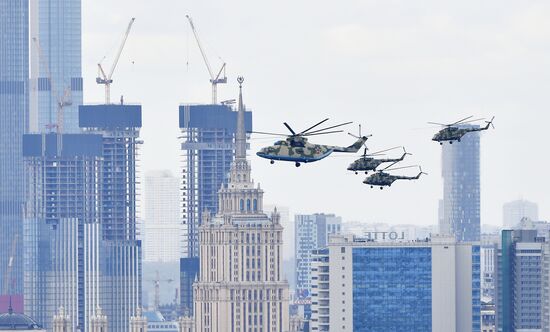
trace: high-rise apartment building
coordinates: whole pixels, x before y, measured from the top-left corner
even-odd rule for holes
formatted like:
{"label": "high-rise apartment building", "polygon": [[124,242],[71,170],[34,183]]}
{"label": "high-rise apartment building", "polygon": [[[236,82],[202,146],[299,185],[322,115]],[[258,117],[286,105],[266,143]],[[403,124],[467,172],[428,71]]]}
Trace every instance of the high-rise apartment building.
{"label": "high-rise apartment building", "polygon": [[25,312],[34,317],[45,328],[49,330],[53,328],[52,320],[59,307],[63,307],[71,322],[70,330],[76,330],[77,326],[83,330],[87,330],[89,322],[100,302],[101,286],[100,255],[101,251],[98,197],[98,179],[102,155],[102,136],[93,134],[30,134],[24,135],[23,146],[27,175],[27,198],[24,229],[25,250],[23,258],[25,262],[24,280]]}
{"label": "high-rise apartment building", "polygon": [[[62,129],[64,133],[79,133],[78,108],[83,102],[82,58],[81,17],[81,0],[30,0],[31,13],[30,22],[31,51],[30,110],[29,124],[31,132],[51,132],[57,123],[59,107],[59,102],[64,102]],[[28,42],[27,36],[24,43]]]}
{"label": "high-rise apartment building", "polygon": [[[227,178],[234,155],[234,137],[236,130],[237,112],[233,111],[230,105],[221,104],[219,105],[184,105],[179,107],[179,126],[182,132],[181,141],[181,148],[183,153],[182,174],[182,219],[184,230],[183,240],[186,245],[183,249],[183,256],[180,263],[181,279],[180,283],[181,299],[181,312],[193,312],[193,296],[192,285],[198,275],[199,258],[198,229],[201,224],[202,214],[206,211],[214,215],[218,210],[218,191],[224,183],[227,183]],[[246,132],[252,131],[252,113],[245,110],[245,126]]]}
{"label": "high-rise apartment building", "polygon": [[549,288],[550,270],[549,266],[550,258],[549,245],[545,238],[537,236],[537,230],[503,230],[501,239],[495,254],[495,302],[497,310],[496,315],[497,331],[502,332],[527,331],[548,331],[550,327],[550,306],[549,302],[550,298]]}
{"label": "high-rise apartment building", "polygon": [[312,304],[311,331],[324,331],[385,332],[389,331],[426,332],[460,332],[469,331],[480,332],[479,244],[458,242],[452,237],[433,237],[429,241],[399,242],[375,242],[349,236],[331,236],[328,246],[315,252],[312,270]]}
{"label": "high-rise apartment building", "polygon": [[140,105],[89,105],[79,106],[79,125],[86,132],[102,135],[102,145],[99,184],[98,210],[100,215],[102,246],[104,252],[101,259],[104,266],[103,282],[107,290],[102,297],[102,308],[109,321],[109,331],[124,332],[129,331],[129,320],[141,304],[141,241],[137,239],[136,228],[136,199],[138,148],[141,143],[139,139],[139,132],[142,122]]}
{"label": "high-rise apartment building", "polygon": [[179,262],[183,249],[183,228],[181,223],[180,202],[180,180],[166,170],[161,171],[150,171],[145,174],[144,185],[144,197],[143,201],[145,209],[144,219],[141,227],[141,231],[143,250],[143,262]]}
{"label": "high-rise apartment building", "polygon": [[442,147],[442,174],[444,183],[443,198],[443,218],[440,222],[440,233],[454,236],[459,241],[480,241],[480,135],[476,132],[466,134],[460,141],[453,144],[444,144]]}
{"label": "high-rise apartment building", "polygon": [[28,77],[29,73],[28,58],[29,8],[28,1],[18,0],[0,0],[0,252],[4,253],[0,257],[0,295],[12,295],[21,299],[23,292],[23,237],[24,169],[22,151],[22,138],[28,127]]}
{"label": "high-rise apartment building", "polygon": [[296,289],[299,297],[308,297],[311,291],[311,274],[312,252],[317,249],[325,247],[328,242],[328,238],[330,234],[339,234],[341,230],[342,219],[332,214],[313,214],[311,215],[295,215],[295,257]]}
{"label": "high-rise apartment building", "polygon": [[208,212],[203,214],[203,224],[199,227],[200,259],[200,270],[198,282],[194,284],[194,307],[195,329],[199,331],[289,331],[288,304],[288,283],[283,279],[282,262],[282,227],[277,213],[273,213],[270,217],[263,213],[263,191],[255,185],[251,177],[251,169],[246,157],[245,113],[240,92],[237,122],[235,159],[230,168],[229,182],[218,191],[218,213],[212,218]]}
{"label": "high-rise apartment building", "polygon": [[523,218],[527,218],[533,221],[538,221],[538,205],[532,202],[524,200],[518,200],[510,202],[503,204],[503,227],[506,229],[512,229],[520,223]]}

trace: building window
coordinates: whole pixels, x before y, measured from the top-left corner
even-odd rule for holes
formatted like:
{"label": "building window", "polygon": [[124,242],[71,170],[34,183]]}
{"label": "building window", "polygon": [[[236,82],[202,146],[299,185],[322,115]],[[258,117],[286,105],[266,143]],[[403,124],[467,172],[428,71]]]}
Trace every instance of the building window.
{"label": "building window", "polygon": [[258,199],[254,199],[253,202],[253,208],[256,213],[258,211],[257,200]]}
{"label": "building window", "polygon": [[244,201],[242,198],[240,201],[240,211],[244,211]]}
{"label": "building window", "polygon": [[251,211],[251,203],[250,199],[247,199],[247,211]]}

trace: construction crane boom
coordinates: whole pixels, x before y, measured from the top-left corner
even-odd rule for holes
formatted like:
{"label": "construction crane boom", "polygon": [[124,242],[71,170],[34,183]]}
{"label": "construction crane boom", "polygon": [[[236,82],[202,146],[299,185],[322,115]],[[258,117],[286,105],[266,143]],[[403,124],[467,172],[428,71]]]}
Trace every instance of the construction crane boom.
{"label": "construction crane boom", "polygon": [[[57,111],[56,118],[56,123],[46,124],[46,128],[49,129],[57,128],[57,133],[60,134],[63,132],[64,112],[64,107],[72,105],[71,89],[70,86],[65,88],[62,96],[58,96],[57,88],[52,78],[48,62],[44,58],[42,50],[39,41],[36,37],[32,37],[37,49],[40,62],[43,62],[47,78],[49,82],[51,94],[56,98]],[[58,145],[58,147],[61,147],[61,141]]]}
{"label": "construction crane boom", "polygon": [[[203,48],[194,25],[192,18],[188,15],[186,15],[187,20],[188,19],[190,26],[202,56],[210,76],[210,80],[212,87],[212,103],[215,104],[217,103],[217,84],[223,84],[227,83],[227,78],[225,74],[226,63],[224,61],[216,76],[213,72],[205,52]],[[223,77],[219,77],[223,74]]]}
{"label": "construction crane boom", "polygon": [[121,44],[115,58],[108,75],[107,76],[101,64],[102,63],[98,63],[98,76],[96,79],[96,84],[105,84],[105,103],[110,105],[110,86],[113,81],[112,78],[113,75],[121,55],[128,37],[130,33],[132,27],[135,20],[135,18],[132,18],[129,23],[124,36]]}

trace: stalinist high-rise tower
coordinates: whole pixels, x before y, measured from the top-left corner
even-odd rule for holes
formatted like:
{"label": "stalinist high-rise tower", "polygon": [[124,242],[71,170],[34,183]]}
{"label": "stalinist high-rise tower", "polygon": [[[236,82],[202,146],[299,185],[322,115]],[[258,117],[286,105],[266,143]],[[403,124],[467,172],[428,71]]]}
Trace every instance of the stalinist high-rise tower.
{"label": "stalinist high-rise tower", "polygon": [[244,124],[244,108],[242,100],[242,87],[243,79],[239,78],[239,100],[238,109],[235,158],[230,171],[229,183],[219,190],[219,210],[217,215],[203,214],[203,222],[199,229],[200,253],[200,278],[194,285],[195,328],[197,332],[246,332],[250,331],[275,332],[285,332],[289,330],[288,305],[288,282],[283,279],[282,262],[282,227],[279,222],[279,214],[275,212],[270,217],[262,212],[263,192],[251,179],[251,169],[246,157],[246,136]]}

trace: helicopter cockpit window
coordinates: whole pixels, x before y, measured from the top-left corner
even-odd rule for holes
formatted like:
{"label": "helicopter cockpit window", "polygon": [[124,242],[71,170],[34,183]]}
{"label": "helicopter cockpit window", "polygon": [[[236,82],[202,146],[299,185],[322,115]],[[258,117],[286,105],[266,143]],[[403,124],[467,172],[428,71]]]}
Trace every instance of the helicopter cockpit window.
{"label": "helicopter cockpit window", "polygon": [[283,145],[284,141],[281,140],[276,142],[275,141],[274,145]]}

